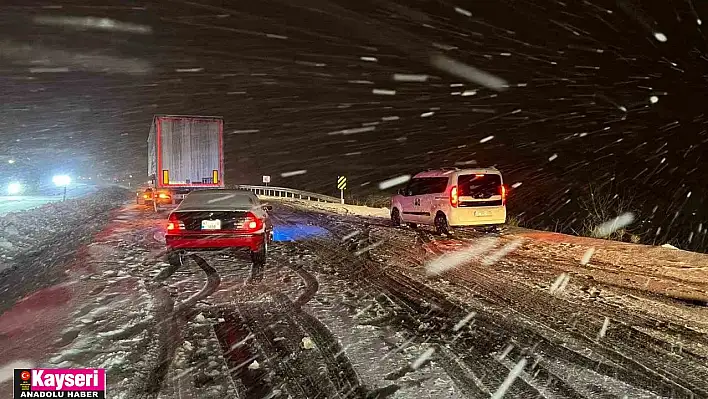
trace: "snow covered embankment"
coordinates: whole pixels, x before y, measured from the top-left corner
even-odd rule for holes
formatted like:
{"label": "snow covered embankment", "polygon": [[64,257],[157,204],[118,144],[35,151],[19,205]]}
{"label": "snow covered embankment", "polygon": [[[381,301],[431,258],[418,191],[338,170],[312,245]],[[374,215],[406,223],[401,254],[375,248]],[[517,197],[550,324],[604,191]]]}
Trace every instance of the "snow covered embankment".
{"label": "snow covered embankment", "polygon": [[76,236],[76,232],[83,231],[88,227],[107,221],[106,213],[123,203],[129,198],[126,190],[116,187],[108,187],[93,195],[86,197],[48,204],[39,208],[11,213],[0,217],[0,272],[13,267],[20,263],[19,257],[37,255],[48,248],[63,240],[81,238]]}

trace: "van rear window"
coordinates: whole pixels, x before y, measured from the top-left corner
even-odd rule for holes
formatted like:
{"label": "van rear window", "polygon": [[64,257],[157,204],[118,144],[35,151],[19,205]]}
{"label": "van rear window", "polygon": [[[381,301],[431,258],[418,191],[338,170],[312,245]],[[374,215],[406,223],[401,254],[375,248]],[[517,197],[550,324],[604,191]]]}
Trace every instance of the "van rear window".
{"label": "van rear window", "polygon": [[458,176],[458,196],[469,196],[478,199],[486,199],[496,195],[500,195],[501,176],[497,174],[471,174],[467,175],[462,175]]}

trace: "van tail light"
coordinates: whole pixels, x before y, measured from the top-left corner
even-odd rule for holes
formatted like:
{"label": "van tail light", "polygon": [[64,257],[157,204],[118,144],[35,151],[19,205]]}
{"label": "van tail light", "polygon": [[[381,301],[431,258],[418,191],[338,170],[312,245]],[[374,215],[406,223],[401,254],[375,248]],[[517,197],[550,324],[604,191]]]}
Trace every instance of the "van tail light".
{"label": "van tail light", "polygon": [[168,199],[171,197],[168,194],[164,193],[159,193],[158,196],[158,198],[163,199]]}
{"label": "van tail light", "polygon": [[500,192],[502,201],[502,205],[506,205],[507,193],[507,191],[506,186],[502,185],[500,187]]}
{"label": "van tail light", "polygon": [[182,230],[186,229],[185,228],[185,226],[183,222],[178,219],[177,215],[173,213],[169,217],[168,221],[167,230],[168,232],[172,232]]}
{"label": "van tail light", "polygon": [[242,226],[242,229],[250,233],[254,233],[262,229],[264,225],[262,220],[255,215],[251,212],[247,212],[244,222]]}
{"label": "van tail light", "polygon": [[458,187],[456,186],[452,186],[450,193],[450,202],[451,206],[456,208],[458,206],[459,202],[458,191]]}

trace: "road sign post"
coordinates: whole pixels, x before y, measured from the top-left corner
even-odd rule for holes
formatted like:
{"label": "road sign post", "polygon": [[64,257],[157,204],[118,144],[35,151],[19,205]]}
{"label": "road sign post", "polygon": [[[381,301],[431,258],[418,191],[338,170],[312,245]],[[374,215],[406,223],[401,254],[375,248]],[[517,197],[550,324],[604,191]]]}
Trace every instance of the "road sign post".
{"label": "road sign post", "polygon": [[344,191],[346,187],[347,180],[345,176],[339,176],[337,182],[337,187],[340,191],[341,204],[344,204]]}
{"label": "road sign post", "polygon": [[270,182],[271,182],[271,176],[267,175],[264,175],[263,178],[263,182],[267,187]]}

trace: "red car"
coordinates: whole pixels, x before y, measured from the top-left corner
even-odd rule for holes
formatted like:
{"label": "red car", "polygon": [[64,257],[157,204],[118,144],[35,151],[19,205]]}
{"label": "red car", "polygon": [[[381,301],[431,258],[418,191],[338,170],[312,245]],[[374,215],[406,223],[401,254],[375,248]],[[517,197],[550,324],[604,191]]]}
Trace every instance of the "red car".
{"label": "red car", "polygon": [[272,226],[267,213],[273,206],[263,205],[255,194],[248,191],[219,189],[207,189],[190,192],[175,210],[169,216],[166,235],[166,244],[169,249],[168,262],[174,266],[179,266],[181,254],[187,251],[212,250],[221,250],[230,248],[249,249],[254,266],[261,266],[265,265],[268,245],[272,240]]}

